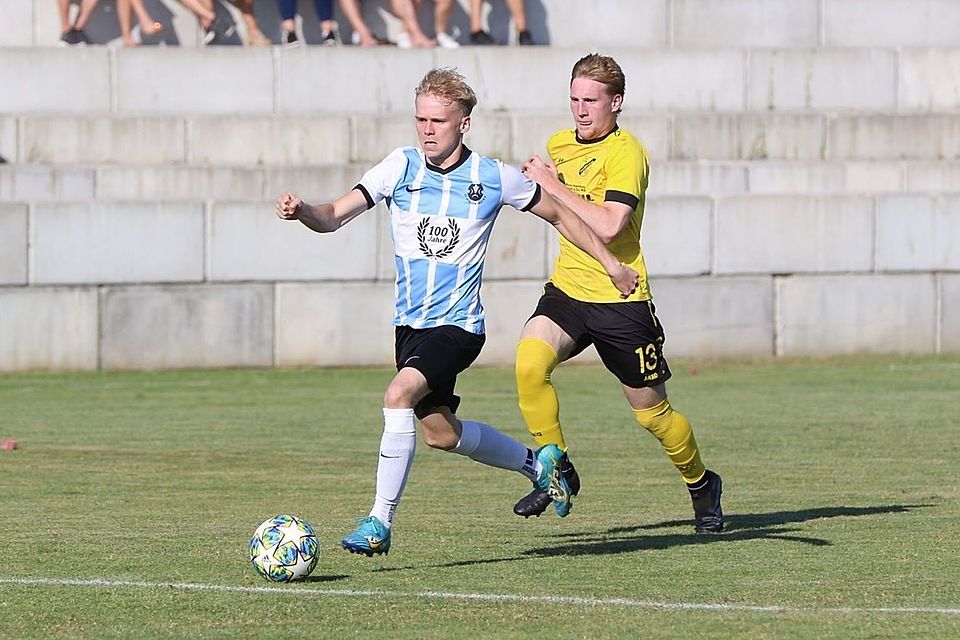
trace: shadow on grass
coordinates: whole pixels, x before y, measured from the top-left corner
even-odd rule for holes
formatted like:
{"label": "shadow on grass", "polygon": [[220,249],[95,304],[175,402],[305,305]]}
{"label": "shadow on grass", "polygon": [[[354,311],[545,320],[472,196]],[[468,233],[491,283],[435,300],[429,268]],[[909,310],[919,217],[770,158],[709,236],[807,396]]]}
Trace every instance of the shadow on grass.
{"label": "shadow on grass", "polygon": [[[896,513],[906,513],[915,509],[932,507],[932,504],[913,504],[909,505],[891,505],[864,507],[826,507],[800,510],[750,514],[725,514],[725,532],[731,532],[743,529],[758,529],[822,519],[841,517],[859,517],[873,515]],[[692,525],[692,520],[672,520],[631,527],[620,527],[609,529],[607,533],[612,534],[629,533],[642,530],[650,530]],[[576,534],[560,534],[559,537]]]}
{"label": "shadow on grass", "polygon": [[839,517],[860,517],[896,513],[905,513],[916,509],[934,506],[929,504],[914,504],[910,505],[889,505],[866,507],[832,507],[750,514],[726,514],[724,534],[676,534],[632,536],[632,534],[665,528],[688,527],[692,524],[690,520],[673,520],[629,527],[615,527],[602,532],[585,532],[562,534],[555,537],[570,540],[563,544],[527,550],[522,555],[540,557],[549,556],[622,553],[646,550],[659,550],[681,545],[694,545],[762,539],[775,539],[816,546],[830,546],[831,542],[817,537],[802,535],[799,528],[786,526],[816,520]]}
{"label": "shadow on grass", "polygon": [[[617,554],[649,550],[661,550],[679,546],[737,542],[761,539],[771,539],[816,546],[831,546],[831,541],[803,534],[800,528],[788,525],[823,519],[841,517],[864,517],[885,514],[906,513],[916,509],[933,507],[932,503],[862,507],[831,507],[749,514],[727,514],[724,534],[696,534],[692,532],[692,520],[672,520],[628,527],[617,527],[601,531],[581,531],[555,535],[554,538],[565,541],[551,546],[528,549],[513,557],[468,560],[432,565],[435,569],[509,562],[540,557]],[[675,527],[690,527],[690,533],[650,534],[645,532]],[[397,571],[414,567],[384,567],[377,571]]]}
{"label": "shadow on grass", "polygon": [[340,581],[348,578],[350,576],[342,575],[311,575],[300,580],[299,582],[306,583],[326,583]]}

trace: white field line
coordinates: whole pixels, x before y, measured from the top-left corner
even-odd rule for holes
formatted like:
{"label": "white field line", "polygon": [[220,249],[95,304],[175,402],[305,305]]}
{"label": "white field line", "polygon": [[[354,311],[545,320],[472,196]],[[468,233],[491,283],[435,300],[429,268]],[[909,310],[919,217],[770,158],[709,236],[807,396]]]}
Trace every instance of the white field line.
{"label": "white field line", "polygon": [[614,606],[633,608],[664,610],[698,610],[758,612],[762,613],[835,614],[927,614],[960,615],[960,608],[888,607],[863,608],[849,607],[830,608],[707,603],[660,602],[621,598],[594,598],[565,596],[432,592],[408,592],[383,590],[321,589],[306,587],[251,587],[205,584],[149,582],[97,579],[13,578],[0,578],[0,585],[6,584],[22,586],[57,586],[184,590],[229,593],[270,594],[292,594],[300,596],[405,598],[417,598],[501,602],[540,603],[559,605]]}

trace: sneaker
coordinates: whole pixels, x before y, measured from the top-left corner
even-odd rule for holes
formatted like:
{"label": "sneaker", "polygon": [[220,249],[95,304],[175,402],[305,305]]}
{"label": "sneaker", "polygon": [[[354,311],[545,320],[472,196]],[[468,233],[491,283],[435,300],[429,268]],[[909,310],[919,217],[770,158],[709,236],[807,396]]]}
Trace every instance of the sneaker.
{"label": "sneaker", "polygon": [[522,46],[527,46],[536,45],[529,30],[521,30],[518,35],[518,44]]}
{"label": "sneaker", "polygon": [[[539,517],[553,501],[548,493],[540,490],[534,482],[533,490],[518,501],[515,505],[513,510],[515,514],[526,518],[533,516]],[[581,484],[579,476],[568,456],[564,455],[560,468],[562,474],[569,486],[571,496],[578,496]]]}
{"label": "sneaker", "polygon": [[281,42],[283,46],[291,48],[300,46],[300,42],[297,36],[295,31],[284,31],[282,34]]}
{"label": "sneaker", "polygon": [[201,41],[202,46],[207,46],[213,44],[217,38],[217,34],[214,23],[207,27],[203,27],[203,35]]}
{"label": "sneaker", "polygon": [[485,31],[482,30],[470,33],[470,44],[483,46],[488,45],[493,45],[497,44],[491,35]]}
{"label": "sneaker", "polygon": [[409,34],[405,32],[401,32],[396,35],[395,41],[397,46],[402,49],[407,49],[412,48],[412,42],[411,38]]}
{"label": "sneaker", "polygon": [[201,40],[201,46],[207,46],[213,44],[222,44],[227,40],[234,37],[236,33],[236,25],[216,15],[210,26],[202,27],[203,34]]}
{"label": "sneaker", "polygon": [[331,30],[322,32],[321,37],[321,46],[337,46],[339,42],[336,31]]}
{"label": "sneaker", "polygon": [[83,30],[72,28],[61,35],[61,42],[66,45],[70,46],[83,45],[89,44],[91,42]]}
{"label": "sneaker", "polygon": [[441,32],[436,34],[436,40],[438,44],[441,48],[451,49],[460,47],[460,44],[450,35],[445,32]]}
{"label": "sneaker", "polygon": [[376,554],[387,554],[390,548],[391,536],[390,529],[384,526],[380,520],[372,515],[357,520],[359,525],[356,530],[344,537],[341,542],[342,547],[352,553],[365,554],[368,558]]}
{"label": "sneaker", "polygon": [[722,481],[720,476],[712,471],[706,470],[707,484],[697,492],[690,491],[695,517],[695,533],[720,533],[723,529],[723,516],[721,507]]}
{"label": "sneaker", "polygon": [[560,469],[563,459],[567,456],[555,444],[548,444],[537,451],[537,458],[541,466],[541,471],[536,481],[536,485],[539,490],[548,494],[559,517],[566,517],[571,509],[571,489],[569,484]]}

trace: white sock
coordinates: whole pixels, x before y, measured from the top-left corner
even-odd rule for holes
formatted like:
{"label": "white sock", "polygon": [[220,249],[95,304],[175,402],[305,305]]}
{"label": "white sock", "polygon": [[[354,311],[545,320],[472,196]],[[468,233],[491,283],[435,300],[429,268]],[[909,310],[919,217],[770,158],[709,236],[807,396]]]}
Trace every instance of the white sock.
{"label": "white sock", "polygon": [[484,423],[464,420],[461,424],[461,436],[459,442],[451,451],[468,457],[478,462],[500,468],[517,471],[532,481],[537,478],[539,464],[532,450],[513,438]]}
{"label": "white sock", "polygon": [[383,408],[384,430],[380,445],[377,474],[376,495],[374,504],[369,515],[377,517],[387,528],[391,528],[394,513],[399,503],[412,463],[416,446],[416,434],[413,409],[393,409]]}

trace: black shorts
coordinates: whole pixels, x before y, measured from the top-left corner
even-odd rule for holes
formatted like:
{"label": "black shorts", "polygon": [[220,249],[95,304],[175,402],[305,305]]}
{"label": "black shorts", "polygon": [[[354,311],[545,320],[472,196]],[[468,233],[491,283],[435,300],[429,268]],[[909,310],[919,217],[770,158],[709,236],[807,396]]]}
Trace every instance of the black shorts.
{"label": "black shorts", "polygon": [[552,320],[576,342],[569,359],[593,344],[606,368],[618,378],[622,384],[632,388],[652,387],[667,381],[672,375],[662,350],[665,337],[663,329],[655,314],[655,308],[652,301],[605,303],[584,302],[569,297],[552,283],[548,282],[532,316],[544,316]]}
{"label": "black shorts", "polygon": [[416,416],[421,419],[444,405],[455,413],[460,403],[460,398],[454,394],[457,375],[469,367],[479,355],[485,340],[485,335],[474,334],[455,326],[446,325],[432,328],[416,329],[406,326],[397,326],[395,330],[395,353],[397,370],[407,367],[415,368],[426,378],[430,391],[414,408]]}

